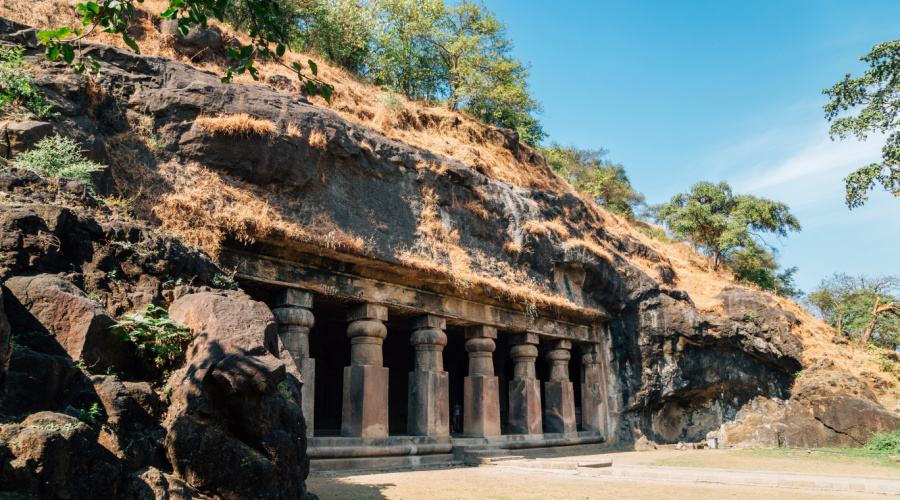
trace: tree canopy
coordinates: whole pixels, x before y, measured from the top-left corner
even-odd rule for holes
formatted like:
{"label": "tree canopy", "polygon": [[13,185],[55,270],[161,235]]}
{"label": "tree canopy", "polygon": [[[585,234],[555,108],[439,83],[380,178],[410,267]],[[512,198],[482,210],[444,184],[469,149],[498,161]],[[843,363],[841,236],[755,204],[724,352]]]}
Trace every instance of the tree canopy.
{"label": "tree canopy", "polygon": [[761,233],[769,233],[785,237],[788,231],[800,231],[801,226],[786,204],[750,195],[735,195],[727,183],[700,182],[691,187],[690,192],[674,195],[669,203],[655,208],[658,218],[664,222],[674,234],[689,241],[699,249],[714,258],[714,269],[718,267],[723,258],[735,250],[752,248],[761,241]]}
{"label": "tree canopy", "polygon": [[[898,114],[900,110],[900,40],[877,44],[868,55],[859,58],[870,65],[862,77],[852,78],[849,72],[843,80],[822,92],[830,98],[830,102],[824,107],[827,119],[832,123],[830,131],[831,137],[843,139],[852,134],[859,140],[865,140],[870,132],[889,134],[882,150],[882,161],[861,167],[844,179],[846,184],[846,203],[851,209],[865,204],[868,199],[868,192],[878,184],[895,196],[900,196],[900,131],[898,127]],[[848,110],[862,106],[856,116],[845,115]]]}
{"label": "tree canopy", "polygon": [[622,165],[614,163],[607,159],[608,151],[603,149],[593,150],[580,149],[574,146],[563,146],[554,141],[548,148],[538,148],[552,169],[572,185],[576,190],[585,194],[597,203],[614,213],[633,221],[635,207],[644,202],[644,197],[633,188]]}
{"label": "tree canopy", "polygon": [[888,275],[870,276],[864,275],[852,276],[842,273],[835,273],[832,277],[822,280],[815,290],[807,296],[807,301],[824,321],[844,334],[866,341],[870,340],[887,349],[894,349],[900,346],[900,307],[894,294],[900,289],[900,277]]}
{"label": "tree canopy", "polygon": [[542,106],[531,96],[528,86],[528,65],[510,55],[514,44],[507,34],[507,26],[481,3],[465,0],[449,5],[441,0],[383,0],[377,7],[377,28],[368,63],[369,69],[377,84],[388,86],[412,99],[444,100],[449,109],[465,109],[487,124],[516,130],[525,144],[536,146],[545,135],[534,115],[542,112]]}

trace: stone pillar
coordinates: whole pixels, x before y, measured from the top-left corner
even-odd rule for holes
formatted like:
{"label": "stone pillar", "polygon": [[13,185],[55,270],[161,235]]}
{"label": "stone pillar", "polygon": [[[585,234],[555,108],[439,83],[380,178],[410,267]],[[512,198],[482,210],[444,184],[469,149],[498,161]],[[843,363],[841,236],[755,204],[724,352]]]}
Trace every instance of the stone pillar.
{"label": "stone pillar", "polygon": [[448,373],[444,371],[442,354],[447,342],[447,337],[444,331],[446,327],[446,320],[437,316],[427,315],[415,318],[410,322],[414,330],[410,340],[416,350],[414,371],[409,376],[408,411],[408,434],[416,436],[449,436],[449,380]]}
{"label": "stone pillar", "polygon": [[383,367],[383,356],[382,347],[387,331],[383,323],[387,318],[387,307],[373,304],[363,304],[350,309],[348,316],[349,323],[347,334],[351,340],[351,365],[344,368],[342,419],[341,435],[351,437],[384,437],[388,435],[388,368]]}
{"label": "stone pillar", "polygon": [[537,345],[539,340],[537,335],[527,333],[511,337],[510,355],[515,362],[514,377],[509,383],[509,432],[513,434],[542,434],[542,428],[540,384],[535,375],[535,361],[538,355]]}
{"label": "stone pillar", "polygon": [[576,431],[576,422],[574,398],[574,387],[568,376],[568,364],[570,357],[571,342],[566,340],[555,341],[555,347],[546,353],[546,358],[550,367],[550,380],[544,382],[545,410],[544,418],[548,433],[572,433]]}
{"label": "stone pillar", "polygon": [[595,343],[582,345],[582,424],[585,431],[594,431],[606,434],[606,418],[604,392],[602,385],[603,379],[601,371],[601,355],[599,351],[600,345]]}
{"label": "stone pillar", "polygon": [[272,310],[278,325],[278,332],[281,342],[289,353],[301,376],[302,381],[301,392],[301,408],[307,424],[307,435],[312,437],[314,429],[315,371],[315,360],[310,358],[309,345],[309,332],[314,323],[314,317],[311,311],[314,295],[310,292],[291,288],[287,288],[276,294]]}
{"label": "stone pillar", "polygon": [[495,349],[496,328],[484,325],[467,328],[465,349],[469,354],[469,375],[464,380],[464,434],[471,436],[483,437],[500,435],[499,380],[494,374],[492,354]]}

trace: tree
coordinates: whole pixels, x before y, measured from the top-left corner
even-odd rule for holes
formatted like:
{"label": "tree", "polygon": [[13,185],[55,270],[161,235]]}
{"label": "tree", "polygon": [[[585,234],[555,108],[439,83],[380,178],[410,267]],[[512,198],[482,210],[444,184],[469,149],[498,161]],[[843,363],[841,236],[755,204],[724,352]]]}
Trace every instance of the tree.
{"label": "tree", "polygon": [[900,290],[900,277],[887,275],[872,277],[864,275],[852,276],[842,273],[836,273],[832,277],[822,280],[816,289],[808,296],[807,300],[825,322],[836,328],[843,334],[847,334],[865,341],[872,341],[884,348],[893,349],[900,346],[900,305],[891,293]]}
{"label": "tree", "polygon": [[777,236],[786,236],[788,231],[800,231],[801,227],[798,221],[791,213],[787,205],[751,195],[734,195],[729,185],[724,182],[713,184],[709,182],[700,182],[691,187],[689,192],[675,195],[670,202],[659,207],[658,215],[677,236],[687,239],[700,250],[714,258],[714,269],[717,269],[722,259],[732,251],[749,246],[761,238],[761,233],[773,233]]}
{"label": "tree", "polygon": [[775,254],[750,238],[742,247],[727,254],[725,258],[725,262],[739,281],[755,284],[764,290],[771,291],[778,295],[793,298],[800,298],[804,293],[795,287],[794,276],[798,270],[796,266],[777,272],[779,268]]}
{"label": "tree", "polygon": [[[862,167],[845,178],[846,188],[846,203],[850,209],[861,206],[868,200],[867,193],[878,184],[895,196],[900,196],[900,135],[898,119],[900,111],[900,39],[876,45],[868,55],[859,58],[871,66],[860,78],[851,78],[851,73],[831,88],[823,91],[831,100],[824,108],[827,120],[832,122],[830,132],[832,139],[836,136],[843,140],[852,133],[859,140],[865,140],[869,132],[888,133],[888,137],[882,149],[882,161]],[[856,106],[864,106],[856,116],[840,116]]]}
{"label": "tree", "polygon": [[[333,87],[318,79],[316,65],[310,59],[308,69],[312,76],[308,76],[300,63],[286,64],[279,60],[286,52],[289,35],[287,19],[291,16],[282,9],[282,0],[169,0],[168,8],[159,16],[166,19],[176,20],[181,33],[186,35],[193,24],[206,29],[210,16],[222,21],[229,10],[244,23],[245,29],[251,39],[251,45],[238,48],[228,48],[227,52],[236,62],[227,69],[222,81],[228,83],[236,75],[246,72],[258,81],[258,71],[253,64],[257,57],[269,58],[294,71],[300,80],[306,82],[306,87],[311,95],[320,94],[329,102]],[[37,36],[46,49],[45,54],[48,60],[55,61],[61,57],[66,63],[72,65],[76,73],[99,72],[100,64],[90,56],[80,52],[80,42],[96,30],[119,34],[127,46],[136,53],[141,53],[138,44],[126,33],[135,15],[134,0],[103,0],[98,3],[91,1],[77,4],[77,10],[82,17],[81,27],[61,27],[56,29],[40,31]]]}
{"label": "tree", "polygon": [[[298,49],[307,52],[315,52],[328,59],[332,63],[359,74],[364,71],[375,35],[376,17],[373,8],[360,0],[299,0],[299,5],[294,10],[295,23],[297,34],[294,39],[298,40]],[[282,0],[288,2],[294,2],[298,0]]]}
{"label": "tree", "polygon": [[370,64],[377,83],[389,86],[411,99],[441,99],[451,109],[465,109],[487,124],[516,130],[524,143],[535,146],[546,136],[534,114],[542,113],[542,107],[531,95],[527,85],[528,65],[511,56],[512,42],[507,33],[507,26],[481,4],[465,0],[449,6],[441,0],[384,0],[380,10],[381,24]]}
{"label": "tree", "polygon": [[571,146],[562,146],[554,141],[548,148],[538,148],[553,170],[571,184],[576,190],[585,194],[597,203],[611,211],[630,220],[634,220],[634,207],[644,202],[644,197],[633,189],[622,165],[613,163],[606,158],[608,152],[602,149],[594,150],[586,150]]}
{"label": "tree", "polygon": [[446,10],[442,0],[386,0],[381,3],[377,14],[379,21],[368,65],[376,84],[391,88],[411,99],[419,99],[427,101],[441,98],[446,92],[447,79],[445,68],[435,47],[417,35],[422,30],[421,26],[435,25]]}

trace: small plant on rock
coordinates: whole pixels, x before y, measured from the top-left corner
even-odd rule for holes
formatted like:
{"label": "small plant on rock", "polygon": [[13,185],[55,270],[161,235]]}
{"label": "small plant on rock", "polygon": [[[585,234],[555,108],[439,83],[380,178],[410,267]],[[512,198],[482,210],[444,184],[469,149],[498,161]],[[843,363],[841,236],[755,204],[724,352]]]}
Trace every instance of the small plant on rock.
{"label": "small plant on rock", "polygon": [[51,177],[68,177],[77,179],[91,185],[90,174],[103,169],[103,166],[93,162],[84,157],[83,151],[77,143],[73,140],[56,135],[44,138],[36,144],[33,149],[17,155],[12,162],[12,166],[27,170],[40,171]]}
{"label": "small plant on rock", "polygon": [[102,415],[102,411],[98,403],[93,403],[89,409],[81,409],[78,416],[79,420],[85,423],[92,425],[96,424]]}
{"label": "small plant on rock", "polygon": [[759,313],[756,309],[752,309],[745,312],[743,318],[743,322],[755,324],[759,317]]}
{"label": "small plant on rock", "polygon": [[234,272],[229,275],[224,275],[220,273],[215,274],[211,281],[215,287],[220,288],[232,290],[237,289],[237,285],[234,279]]}
{"label": "small plant on rock", "polygon": [[125,314],[122,320],[111,327],[120,329],[123,340],[130,340],[136,344],[139,356],[151,358],[157,367],[164,372],[169,371],[182,362],[185,356],[184,352],[191,338],[190,332],[187,326],[169,319],[166,309],[148,304],[146,314]]}
{"label": "small plant on rock", "polygon": [[44,103],[42,98],[34,85],[32,76],[25,71],[27,64],[22,58],[23,48],[8,48],[0,47],[0,111],[6,116],[14,106],[23,106],[40,117],[49,117],[53,115],[50,111],[51,106]]}

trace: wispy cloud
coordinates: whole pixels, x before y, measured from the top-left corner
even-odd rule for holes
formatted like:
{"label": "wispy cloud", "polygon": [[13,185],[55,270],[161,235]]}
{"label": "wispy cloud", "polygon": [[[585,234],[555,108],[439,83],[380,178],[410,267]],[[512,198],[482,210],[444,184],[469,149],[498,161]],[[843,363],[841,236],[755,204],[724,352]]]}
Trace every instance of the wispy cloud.
{"label": "wispy cloud", "polygon": [[831,141],[828,136],[828,128],[821,118],[799,109],[798,114],[743,141],[711,152],[703,158],[703,163],[720,167],[721,178],[726,179],[737,193],[752,194],[787,203],[804,226],[802,233],[791,235],[785,243],[781,257],[783,266],[800,266],[798,281],[802,288],[810,289],[821,278],[835,271],[858,272],[892,272],[896,266],[886,258],[885,248],[900,249],[899,223],[895,216],[900,200],[876,191],[865,207],[850,211],[845,204],[845,176],[864,165],[880,160],[884,136],[871,135],[864,143],[853,139]]}

